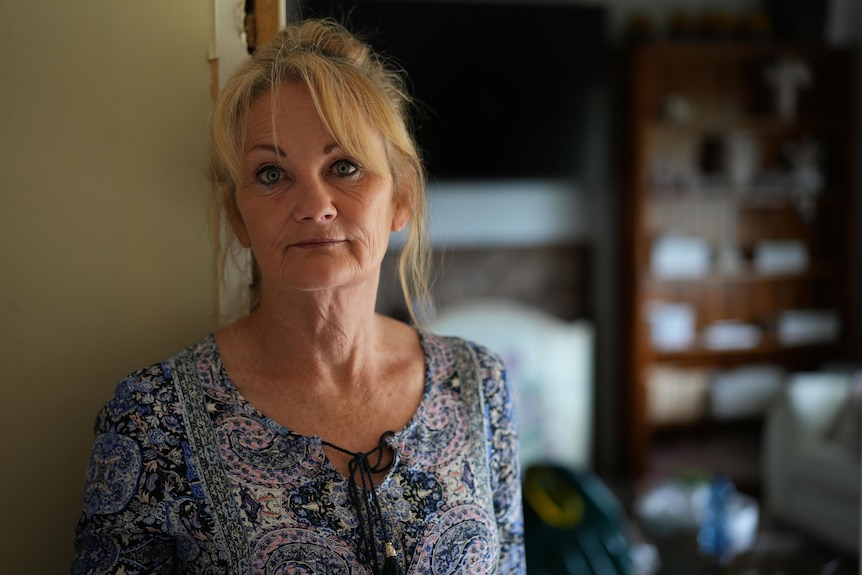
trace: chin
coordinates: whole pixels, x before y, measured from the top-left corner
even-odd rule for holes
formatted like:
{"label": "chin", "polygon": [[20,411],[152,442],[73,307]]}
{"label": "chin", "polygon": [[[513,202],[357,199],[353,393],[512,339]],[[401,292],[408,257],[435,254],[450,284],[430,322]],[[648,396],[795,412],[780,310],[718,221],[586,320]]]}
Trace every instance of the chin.
{"label": "chin", "polygon": [[297,274],[285,279],[282,283],[283,287],[288,289],[307,292],[344,288],[352,286],[356,286],[368,280],[367,276],[343,269],[304,269],[301,274]]}

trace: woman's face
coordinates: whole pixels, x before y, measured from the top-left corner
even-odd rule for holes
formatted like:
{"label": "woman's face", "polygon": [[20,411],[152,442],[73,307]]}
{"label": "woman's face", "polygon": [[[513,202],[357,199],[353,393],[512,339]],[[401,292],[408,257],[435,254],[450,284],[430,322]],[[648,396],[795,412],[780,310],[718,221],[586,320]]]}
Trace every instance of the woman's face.
{"label": "woman's face", "polygon": [[[329,136],[315,108],[307,87],[300,82],[288,82],[256,99],[247,114],[242,178],[236,194],[236,207],[230,217],[239,242],[253,250],[260,266],[263,294],[270,290],[319,290],[366,284],[376,287],[381,262],[388,244],[390,231],[400,230],[407,222],[407,211],[395,201],[393,180],[389,173],[375,173],[364,167]],[[372,158],[386,158],[383,138],[375,133],[366,144],[366,151]]]}

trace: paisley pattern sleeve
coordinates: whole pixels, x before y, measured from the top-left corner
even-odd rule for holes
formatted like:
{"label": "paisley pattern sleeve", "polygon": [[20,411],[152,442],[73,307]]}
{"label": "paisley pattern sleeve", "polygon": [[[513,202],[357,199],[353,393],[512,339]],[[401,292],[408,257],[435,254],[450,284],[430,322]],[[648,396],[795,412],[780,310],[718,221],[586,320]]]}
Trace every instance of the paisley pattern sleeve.
{"label": "paisley pattern sleeve", "polygon": [[174,573],[183,568],[175,562],[200,566],[213,566],[212,558],[202,552],[202,543],[208,539],[210,528],[209,515],[200,493],[193,462],[185,439],[183,418],[167,368],[160,364],[134,373],[120,382],[114,395],[98,415],[83,496],[83,513],[76,528],[75,553],[71,571],[72,575],[112,573],[128,575]]}
{"label": "paisley pattern sleeve", "polygon": [[504,574],[523,575],[526,571],[524,548],[524,529],[522,507],[520,469],[517,432],[517,423],[512,394],[506,376],[505,368],[501,359],[481,346],[474,345],[479,364],[485,401],[485,416],[491,478],[500,545],[498,572]]}

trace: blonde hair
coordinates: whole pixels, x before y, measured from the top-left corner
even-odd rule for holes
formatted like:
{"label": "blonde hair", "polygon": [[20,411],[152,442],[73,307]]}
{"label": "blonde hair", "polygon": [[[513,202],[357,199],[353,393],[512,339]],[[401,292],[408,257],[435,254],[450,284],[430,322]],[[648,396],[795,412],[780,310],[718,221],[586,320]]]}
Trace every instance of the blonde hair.
{"label": "blonde hair", "polygon": [[[333,19],[306,21],[285,27],[270,44],[257,49],[254,55],[234,72],[216,101],[211,120],[209,156],[212,175],[216,185],[215,217],[220,231],[229,226],[228,210],[234,208],[236,193],[241,177],[245,122],[250,106],[264,93],[277,89],[283,82],[300,81],[310,90],[315,107],[331,136],[348,153],[378,172],[388,169],[393,179],[396,200],[408,210],[410,224],[407,241],[398,259],[398,275],[409,313],[415,323],[423,325],[415,309],[417,302],[424,303],[429,299],[428,276],[429,252],[427,238],[425,172],[411,129],[409,114],[412,101],[399,72],[387,66],[371,48]],[[385,143],[388,166],[379,166],[365,151],[370,129],[381,135]],[[222,253],[221,268],[237,242],[230,246],[219,246]],[[227,236],[235,239],[231,230]]]}

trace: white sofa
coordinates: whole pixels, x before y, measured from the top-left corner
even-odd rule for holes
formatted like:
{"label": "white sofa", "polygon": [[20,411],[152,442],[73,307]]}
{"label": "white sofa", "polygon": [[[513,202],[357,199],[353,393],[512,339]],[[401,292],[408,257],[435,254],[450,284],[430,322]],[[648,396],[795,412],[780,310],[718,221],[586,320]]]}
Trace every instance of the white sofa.
{"label": "white sofa", "polygon": [[[783,390],[767,413],[764,441],[764,471],[765,509],[768,516],[792,525],[843,552],[858,556],[860,544],[860,465],[858,418],[849,428],[844,426],[844,441],[836,431],[836,426],[848,423],[848,419],[842,419],[853,404],[858,411],[858,389],[854,392],[852,374],[823,372],[819,373],[798,373],[790,376]],[[846,434],[848,429],[852,430],[849,442]]]}
{"label": "white sofa", "polygon": [[539,309],[511,300],[484,299],[463,302],[441,311],[429,324],[437,334],[459,336],[482,344],[501,355],[505,362],[518,413],[521,462],[523,470],[533,463],[554,463],[572,468],[590,468],[592,463],[594,375],[594,340],[592,324],[586,321],[566,322]]}

